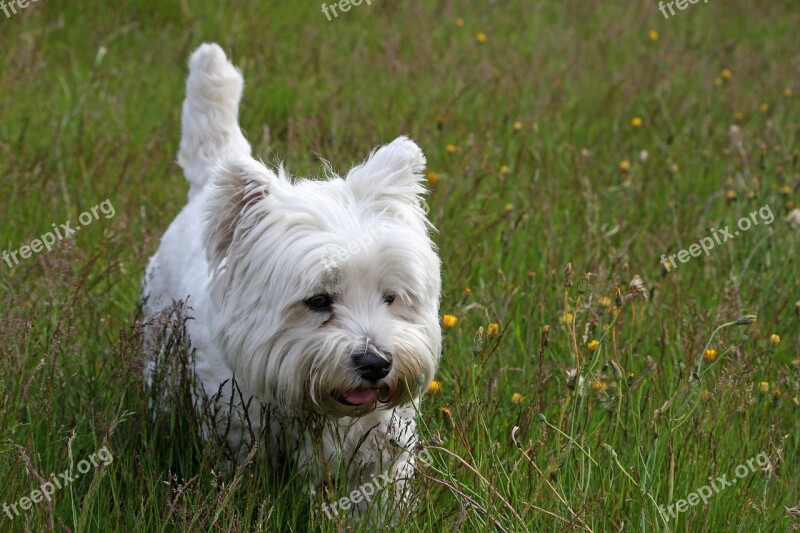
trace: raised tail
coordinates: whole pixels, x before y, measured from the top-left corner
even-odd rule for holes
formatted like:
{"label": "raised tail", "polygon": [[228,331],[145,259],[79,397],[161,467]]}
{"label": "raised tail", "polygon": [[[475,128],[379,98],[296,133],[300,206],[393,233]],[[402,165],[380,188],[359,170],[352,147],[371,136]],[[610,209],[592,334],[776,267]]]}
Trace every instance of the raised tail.
{"label": "raised tail", "polygon": [[186,87],[186,96],[182,110],[182,132],[178,160],[190,184],[189,199],[194,196],[213,180],[214,169],[219,160],[251,154],[251,146],[243,135],[238,123],[238,109],[244,82],[241,72],[229,61],[221,47],[212,42],[200,46],[192,55],[189,61],[190,71]]}

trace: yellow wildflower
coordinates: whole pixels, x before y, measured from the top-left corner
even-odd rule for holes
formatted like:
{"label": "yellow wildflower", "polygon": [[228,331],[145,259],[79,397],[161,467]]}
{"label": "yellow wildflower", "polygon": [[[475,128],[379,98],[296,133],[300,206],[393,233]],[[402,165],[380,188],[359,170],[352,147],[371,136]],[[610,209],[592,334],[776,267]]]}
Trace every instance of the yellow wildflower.
{"label": "yellow wildflower", "polygon": [[453,144],[447,144],[445,148],[448,153],[454,153],[459,149]]}
{"label": "yellow wildflower", "polygon": [[610,297],[603,295],[598,298],[598,304],[602,307],[608,308],[612,305],[612,301]]}
{"label": "yellow wildflower", "polygon": [[631,125],[636,128],[642,126],[643,122],[641,118],[639,117],[634,117],[631,121]]}
{"label": "yellow wildflower", "polygon": [[758,383],[758,389],[760,393],[765,394],[769,392],[769,382],[763,381]]}
{"label": "yellow wildflower", "polygon": [[656,30],[652,29],[648,32],[648,37],[650,41],[655,42],[659,39],[659,34]]}
{"label": "yellow wildflower", "polygon": [[428,391],[429,394],[436,394],[434,393],[440,392],[439,391],[441,387],[441,382],[434,380],[429,384]]}
{"label": "yellow wildflower", "polygon": [[569,325],[573,323],[574,317],[573,313],[569,312],[567,312],[562,315],[561,319],[562,323]]}
{"label": "yellow wildflower", "polygon": [[763,113],[767,113],[769,110],[769,104],[767,103],[763,103],[759,106],[759,110]]}
{"label": "yellow wildflower", "polygon": [[623,160],[619,163],[619,167],[623,172],[627,172],[629,169],[630,171],[631,166],[630,162],[627,160]]}
{"label": "yellow wildflower", "polygon": [[708,363],[713,362],[716,358],[718,353],[716,349],[710,348],[709,348],[705,350],[704,354],[704,358]]}
{"label": "yellow wildflower", "polygon": [[731,70],[728,69],[726,68],[722,70],[720,74],[722,78],[727,79],[731,79],[733,75],[731,71]]}
{"label": "yellow wildflower", "polygon": [[442,322],[445,328],[451,328],[455,326],[458,320],[459,319],[455,316],[450,314],[445,314],[443,317]]}
{"label": "yellow wildflower", "polygon": [[499,324],[497,323],[490,323],[487,328],[487,336],[492,337],[496,337],[499,333]]}
{"label": "yellow wildflower", "polygon": [[486,34],[481,32],[476,35],[476,39],[479,43],[483,43],[487,41],[487,37]]}
{"label": "yellow wildflower", "polygon": [[464,19],[460,17],[459,17],[455,19],[455,23],[457,26],[462,27],[464,24]]}
{"label": "yellow wildflower", "polygon": [[522,122],[520,121],[515,121],[513,124],[513,129],[517,131],[521,130],[523,126]]}
{"label": "yellow wildflower", "polygon": [[771,345],[776,346],[780,344],[781,340],[780,336],[774,333],[770,336],[769,341]]}
{"label": "yellow wildflower", "polygon": [[783,93],[785,97],[791,97],[793,93],[792,89],[790,88],[786,88]]}
{"label": "yellow wildflower", "polygon": [[436,172],[432,171],[428,172],[427,177],[430,183],[433,184],[437,181],[438,176]]}
{"label": "yellow wildflower", "polygon": [[520,405],[525,399],[525,396],[524,396],[519,393],[515,392],[512,396],[511,400],[512,404],[516,405]]}
{"label": "yellow wildflower", "polygon": [[587,344],[587,348],[591,351],[594,351],[599,347],[600,343],[598,340],[592,340]]}

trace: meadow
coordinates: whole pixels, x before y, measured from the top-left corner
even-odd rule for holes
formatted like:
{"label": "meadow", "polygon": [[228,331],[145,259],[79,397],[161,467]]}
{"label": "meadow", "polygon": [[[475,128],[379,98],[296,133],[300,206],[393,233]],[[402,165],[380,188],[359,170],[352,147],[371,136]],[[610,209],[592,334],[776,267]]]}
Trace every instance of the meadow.
{"label": "meadow", "polygon": [[[197,438],[197,422],[186,404],[153,421],[141,378],[138,303],[141,277],[163,231],[186,202],[187,185],[176,163],[187,56],[201,42],[218,41],[246,75],[241,123],[258,156],[303,177],[324,175],[323,157],[342,173],[376,146],[407,133],[428,156],[428,203],[443,264],[444,351],[436,382],[420,401],[420,433],[431,459],[413,481],[417,504],[394,527],[404,531],[794,531],[800,529],[800,245],[800,51],[796,45],[800,13],[793,1],[702,1],[665,19],[656,2],[371,0],[329,17],[317,1],[165,1],[68,2],[52,0],[33,3],[9,16],[0,11],[0,173],[0,244],[19,258],[0,261],[0,505],[0,531],[343,531],[353,527],[342,517],[327,517],[322,505],[344,495],[344,486],[310,495],[298,476],[279,479],[260,461],[226,473],[222,451]],[[94,209],[91,223],[43,250],[44,235]],[[725,228],[740,233],[704,252],[691,247]],[[61,486],[36,502],[19,503],[54,477]]]}

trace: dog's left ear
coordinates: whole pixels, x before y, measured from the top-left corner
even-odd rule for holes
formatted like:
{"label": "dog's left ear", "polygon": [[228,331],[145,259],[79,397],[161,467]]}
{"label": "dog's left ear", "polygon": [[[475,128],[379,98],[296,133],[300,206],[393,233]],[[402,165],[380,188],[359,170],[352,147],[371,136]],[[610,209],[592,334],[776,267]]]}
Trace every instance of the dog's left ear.
{"label": "dog's left ear", "polygon": [[424,179],[423,173],[426,163],[426,159],[418,145],[405,136],[401,136],[389,144],[382,147],[373,152],[365,162],[351,170],[348,174],[346,180],[354,194],[361,199],[374,200],[394,198],[415,204],[419,202],[419,197],[427,191],[422,184]]}

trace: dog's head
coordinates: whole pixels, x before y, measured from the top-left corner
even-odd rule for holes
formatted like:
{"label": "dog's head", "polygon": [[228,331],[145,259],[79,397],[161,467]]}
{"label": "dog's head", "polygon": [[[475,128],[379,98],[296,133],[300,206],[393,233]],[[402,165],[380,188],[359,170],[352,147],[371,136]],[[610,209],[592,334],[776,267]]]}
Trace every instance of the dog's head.
{"label": "dog's head", "polygon": [[391,408],[408,402],[433,378],[440,355],[442,333],[439,325],[440,263],[429,235],[429,223],[422,207],[424,156],[418,145],[403,136],[374,152],[363,164],[352,169],[345,179],[334,177],[324,181],[289,181],[281,172],[275,173],[253,159],[230,161],[221,166],[210,198],[205,241],[211,272],[210,288],[215,333],[236,376],[259,398],[293,410],[311,410],[331,416],[357,416],[378,408]]}

